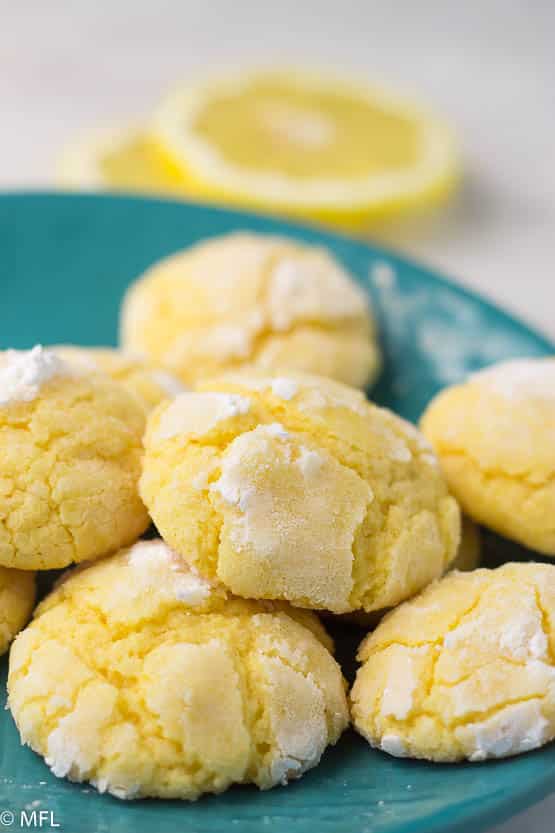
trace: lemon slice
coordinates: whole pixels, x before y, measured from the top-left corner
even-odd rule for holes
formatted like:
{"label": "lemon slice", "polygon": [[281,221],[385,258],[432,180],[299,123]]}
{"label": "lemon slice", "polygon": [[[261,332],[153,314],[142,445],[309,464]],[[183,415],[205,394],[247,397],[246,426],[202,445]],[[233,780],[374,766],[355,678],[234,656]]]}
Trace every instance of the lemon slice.
{"label": "lemon slice", "polygon": [[152,141],[145,130],[131,128],[98,130],[69,147],[62,156],[58,164],[57,177],[60,184],[69,188],[92,189],[108,189],[149,193],[186,195],[181,175],[163,154],[158,151],[157,143]]}
{"label": "lemon slice", "polygon": [[457,158],[451,133],[443,123],[417,107],[378,89],[321,75],[265,71],[178,89],[160,106],[152,126],[152,134],[159,144],[159,150],[179,171],[189,191],[210,198],[350,226],[386,216],[409,207],[427,206],[445,196],[457,178]]}

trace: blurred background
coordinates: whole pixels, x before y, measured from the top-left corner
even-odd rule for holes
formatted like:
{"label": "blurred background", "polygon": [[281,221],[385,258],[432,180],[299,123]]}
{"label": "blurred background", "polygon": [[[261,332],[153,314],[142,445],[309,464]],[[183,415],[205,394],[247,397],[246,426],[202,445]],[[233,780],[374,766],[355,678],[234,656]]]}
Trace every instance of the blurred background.
{"label": "blurred background", "polygon": [[452,199],[432,216],[408,219],[366,232],[416,256],[461,281],[488,294],[555,337],[555,320],[549,302],[552,284],[555,222],[555,49],[555,4],[549,0],[484,0],[467,3],[434,0],[373,2],[369,0],[281,0],[278,4],[242,0],[213,0],[207,4],[185,0],[157,0],[156,4],[125,0],[91,3],[74,0],[19,0],[18,4],[3,0],[0,39],[0,99],[2,106],[0,137],[0,189],[47,188],[55,184],[55,167],[63,148],[92,128],[136,123],[148,117],[164,94],[178,81],[231,67],[312,65],[383,83],[429,105],[451,125],[462,152],[463,183]]}
{"label": "blurred background", "polygon": [[[461,186],[445,204],[428,214],[369,227],[361,232],[415,256],[498,301],[555,338],[554,292],[555,188],[555,4],[550,0],[420,0],[414,3],[397,0],[280,0],[274,4],[248,0],[157,0],[156,4],[130,0],[89,3],[78,0],[17,0],[0,0],[0,99],[2,106],[0,137],[0,190],[56,187],[56,167],[62,151],[88,130],[146,122],[164,94],[177,82],[216,71],[257,66],[315,66],[389,86],[428,104],[451,125],[460,149],[462,168]],[[498,833],[544,833],[551,828],[555,800],[550,800],[498,829]]]}

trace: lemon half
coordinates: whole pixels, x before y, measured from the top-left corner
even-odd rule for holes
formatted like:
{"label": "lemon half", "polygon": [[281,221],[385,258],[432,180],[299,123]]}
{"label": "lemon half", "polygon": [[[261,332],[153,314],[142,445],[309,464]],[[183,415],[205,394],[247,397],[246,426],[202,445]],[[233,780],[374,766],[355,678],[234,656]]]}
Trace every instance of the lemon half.
{"label": "lemon half", "polygon": [[351,227],[410,208],[427,207],[447,195],[456,180],[458,168],[456,151],[450,130],[441,121],[417,107],[382,90],[351,82],[316,74],[267,71],[180,87],[161,104],[150,129],[159,152],[180,176],[183,188],[197,196]]}

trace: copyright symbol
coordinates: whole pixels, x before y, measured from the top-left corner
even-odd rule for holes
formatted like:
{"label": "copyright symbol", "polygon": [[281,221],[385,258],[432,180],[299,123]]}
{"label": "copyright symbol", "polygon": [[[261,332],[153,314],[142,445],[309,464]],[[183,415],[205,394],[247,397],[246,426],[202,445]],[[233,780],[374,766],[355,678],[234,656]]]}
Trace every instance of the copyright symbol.
{"label": "copyright symbol", "polygon": [[14,813],[8,810],[4,810],[0,812],[0,824],[5,827],[12,826],[15,820]]}

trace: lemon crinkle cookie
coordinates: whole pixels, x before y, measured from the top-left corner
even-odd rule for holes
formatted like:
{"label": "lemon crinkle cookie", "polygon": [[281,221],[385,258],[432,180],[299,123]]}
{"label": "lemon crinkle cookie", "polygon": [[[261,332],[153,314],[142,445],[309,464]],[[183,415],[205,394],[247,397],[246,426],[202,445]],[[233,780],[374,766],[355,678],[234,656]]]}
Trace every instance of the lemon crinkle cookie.
{"label": "lemon crinkle cookie", "polygon": [[8,351],[0,355],[0,565],[31,570],[63,567],[74,561],[96,558],[135,540],[148,525],[148,516],[137,492],[145,415],[134,398],[113,381],[100,375],[83,374],[50,351],[38,346],[29,351]]}
{"label": "lemon crinkle cookie", "polygon": [[36,592],[35,574],[30,571],[17,570],[0,567],[0,655],[6,652],[13,638],[26,623],[30,617],[34,604]]}
{"label": "lemon crinkle cookie", "polygon": [[555,358],[507,361],[475,374],[465,383],[445,390],[430,404],[422,420],[422,429],[435,448],[451,490],[467,514],[482,524],[511,539],[548,555],[555,555],[555,448],[552,439],[555,428]]}
{"label": "lemon crinkle cookie", "polygon": [[302,607],[321,608],[340,613],[358,609],[370,611],[397,604],[443,573],[458,551],[460,518],[456,502],[450,497],[431,449],[416,429],[390,412],[368,403],[362,393],[332,381],[303,375],[269,378],[244,371],[202,384],[197,392],[182,395],[155,410],[147,424],[141,493],[163,538],[203,575],[219,581],[239,596],[288,600]]}
{"label": "lemon crinkle cookie", "polygon": [[162,541],[142,541],[114,556],[72,571],[39,606],[33,621],[15,642],[10,656],[9,705],[24,742],[45,758],[55,775],[89,783],[120,798],[152,797],[194,799],[206,792],[221,792],[234,783],[256,783],[262,790],[298,777],[318,762],[327,745],[335,743],[349,721],[344,682],[338,665],[323,643],[328,639],[313,613],[292,610],[286,605],[232,598],[196,575]]}
{"label": "lemon crinkle cookie", "polygon": [[273,370],[287,368],[317,373],[363,388],[377,376],[379,361],[373,322],[366,297],[343,268],[324,249],[307,246],[285,238],[244,233],[235,233],[203,242],[153,265],[128,291],[122,308],[121,335],[124,347],[142,354],[172,370],[186,383],[247,365]]}
{"label": "lemon crinkle cookie", "polygon": [[482,569],[467,573],[454,572],[425,590],[421,595],[395,609],[361,645],[358,657],[362,664],[351,693],[353,722],[356,728],[372,745],[396,756],[422,758],[436,761],[481,760],[515,755],[543,745],[555,736],[555,565],[527,563],[505,565],[495,570]]}
{"label": "lemon crinkle cookie", "polygon": [[186,389],[177,377],[157,365],[126,352],[111,348],[84,348],[72,345],[59,345],[51,349],[65,361],[91,373],[102,372],[109,376],[137,398],[147,413],[155,406],[165,399],[172,398]]}

